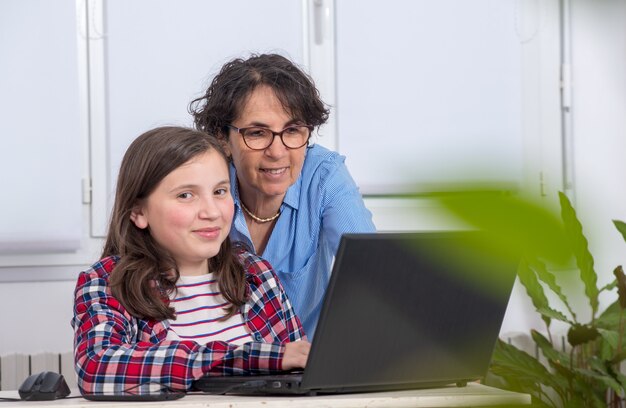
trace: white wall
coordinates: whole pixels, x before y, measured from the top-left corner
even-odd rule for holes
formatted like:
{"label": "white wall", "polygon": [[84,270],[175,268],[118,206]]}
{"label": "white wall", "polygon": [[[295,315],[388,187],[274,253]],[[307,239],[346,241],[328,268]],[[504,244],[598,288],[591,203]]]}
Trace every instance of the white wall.
{"label": "white wall", "polygon": [[65,352],[72,350],[73,332],[70,326],[72,315],[74,281],[63,281],[21,282],[0,283],[0,320],[2,324],[2,336],[0,336],[0,355],[13,352],[34,353],[46,351],[53,352]]}

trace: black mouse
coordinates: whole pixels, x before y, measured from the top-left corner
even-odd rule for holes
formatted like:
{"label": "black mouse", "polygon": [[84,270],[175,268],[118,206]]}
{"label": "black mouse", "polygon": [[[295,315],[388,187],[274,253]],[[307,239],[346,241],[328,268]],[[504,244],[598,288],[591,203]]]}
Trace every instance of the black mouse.
{"label": "black mouse", "polygon": [[21,399],[34,401],[49,400],[64,398],[70,394],[70,390],[62,374],[50,371],[46,371],[30,375],[21,385],[18,391]]}

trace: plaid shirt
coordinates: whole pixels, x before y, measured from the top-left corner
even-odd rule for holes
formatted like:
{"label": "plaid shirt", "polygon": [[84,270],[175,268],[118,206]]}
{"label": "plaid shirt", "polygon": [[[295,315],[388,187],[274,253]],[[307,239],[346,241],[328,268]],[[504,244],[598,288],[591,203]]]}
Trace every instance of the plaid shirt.
{"label": "plaid shirt", "polygon": [[119,257],[106,257],[79,275],[75,291],[74,317],[72,323],[74,330],[75,368],[78,375],[78,386],[82,393],[108,393],[119,392],[141,384],[134,392],[144,392],[164,386],[176,389],[190,389],[193,381],[205,375],[240,375],[281,371],[284,343],[305,339],[301,324],[270,264],[258,257],[247,252],[243,252],[238,255],[244,268],[249,289],[249,299],[241,308],[247,326],[255,340],[240,346],[218,341],[201,344],[191,341],[166,341],[169,321],[144,320],[131,316],[110,291],[109,276]]}

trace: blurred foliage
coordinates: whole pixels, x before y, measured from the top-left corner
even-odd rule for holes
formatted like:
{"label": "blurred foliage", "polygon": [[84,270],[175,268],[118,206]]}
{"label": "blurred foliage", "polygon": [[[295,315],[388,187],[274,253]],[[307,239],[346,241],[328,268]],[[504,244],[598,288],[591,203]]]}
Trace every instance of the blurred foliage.
{"label": "blurred foliage", "polygon": [[[626,358],[623,342],[624,332],[624,310],[626,306],[626,277],[621,266],[614,269],[615,280],[599,289],[593,259],[576,213],[566,195],[559,192],[560,216],[531,200],[511,194],[480,191],[465,191],[441,195],[439,199],[442,205],[471,226],[488,232],[495,248],[504,252],[513,252],[523,249],[524,255],[518,267],[518,277],[546,326],[547,337],[533,330],[531,336],[541,354],[537,358],[501,340],[497,342],[490,367],[490,377],[499,379],[499,386],[515,391],[532,394],[535,406],[558,407],[590,407],[625,406],[626,378],[620,371],[621,362]],[[563,273],[577,272],[588,303],[590,320],[582,322],[574,312],[567,295],[557,282],[555,272]],[[562,322],[567,326],[567,345],[553,338],[550,330],[554,320]],[[599,311],[599,295],[603,292],[615,293],[616,300],[603,311]],[[561,303],[561,310],[551,305],[545,290],[552,292]],[[612,222],[626,241],[626,224],[621,221]]]}
{"label": "blurred foliage", "polygon": [[472,190],[466,190],[440,194],[437,199],[442,205],[469,225],[487,232],[492,235],[491,241],[495,247],[505,253],[519,254],[520,248],[531,257],[541,257],[559,265],[565,265],[570,259],[571,252],[565,240],[566,232],[560,219],[555,213],[537,201],[514,194],[503,192]]}

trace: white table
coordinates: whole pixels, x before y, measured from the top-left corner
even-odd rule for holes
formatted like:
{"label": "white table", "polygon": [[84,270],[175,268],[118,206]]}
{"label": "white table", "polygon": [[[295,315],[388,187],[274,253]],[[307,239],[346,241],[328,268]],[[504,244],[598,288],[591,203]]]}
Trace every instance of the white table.
{"label": "white table", "polygon": [[[150,402],[100,402],[88,401],[82,398],[74,398],[51,401],[28,401],[0,402],[0,408],[12,406],[17,407],[84,407],[88,408],[127,407],[160,407],[167,405],[173,408],[246,408],[262,406],[264,408],[292,408],[305,407],[309,408],[332,407],[342,408],[363,407],[373,408],[392,407],[454,407],[520,405],[528,405],[532,402],[530,395],[506,391],[471,382],[465,387],[450,386],[441,388],[401,391],[315,396],[254,396],[212,395],[192,393],[179,400]],[[0,397],[19,398],[17,391],[1,391]],[[79,395],[77,390],[72,390],[71,396]]]}

